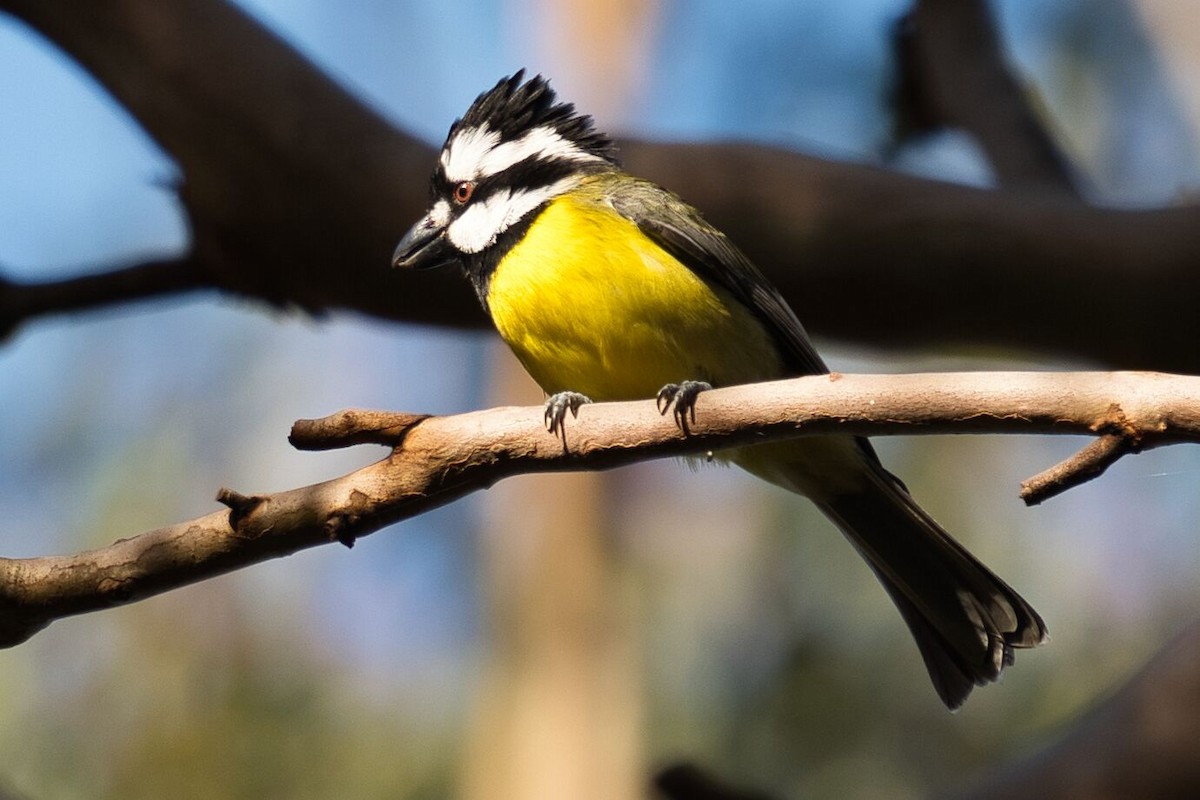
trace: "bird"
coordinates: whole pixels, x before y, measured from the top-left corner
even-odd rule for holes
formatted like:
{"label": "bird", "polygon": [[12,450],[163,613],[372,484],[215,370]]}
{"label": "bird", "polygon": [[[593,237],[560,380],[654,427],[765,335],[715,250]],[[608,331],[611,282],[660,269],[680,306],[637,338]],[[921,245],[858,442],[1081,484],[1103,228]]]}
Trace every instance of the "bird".
{"label": "bird", "polygon": [[[669,191],[621,169],[614,142],[569,102],[561,102],[545,77],[526,78],[523,68],[481,94],[451,126],[433,171],[428,212],[402,236],[391,261],[396,269],[427,269],[458,265],[502,338],[546,394],[545,421],[551,433],[563,434],[567,419],[587,403],[655,398],[661,413],[670,410],[685,433],[700,394],[710,388],[830,372],[790,305],[746,255],[694,208]],[[1018,648],[1031,648],[1046,640],[1046,626],[1032,607],[940,526],[882,464],[867,438],[833,434],[739,447],[718,454],[764,480],[807,497],[840,529],[869,565],[911,631],[938,697],[951,711],[961,706],[974,687],[997,681]]]}

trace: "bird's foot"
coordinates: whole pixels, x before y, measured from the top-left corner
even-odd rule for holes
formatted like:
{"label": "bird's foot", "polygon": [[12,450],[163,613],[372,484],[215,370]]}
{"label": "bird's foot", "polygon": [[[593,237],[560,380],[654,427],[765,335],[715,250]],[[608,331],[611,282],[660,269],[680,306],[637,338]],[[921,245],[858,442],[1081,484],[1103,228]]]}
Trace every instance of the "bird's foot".
{"label": "bird's foot", "polygon": [[577,418],[579,408],[583,405],[592,403],[591,399],[581,393],[570,391],[562,391],[552,395],[546,400],[544,408],[544,420],[548,431],[552,434],[562,436],[565,444],[565,419],[568,411]]}
{"label": "bird's foot", "polygon": [[673,410],[673,416],[677,425],[684,433],[688,433],[688,425],[695,422],[695,403],[700,393],[713,388],[711,384],[703,381],[687,380],[677,384],[673,383],[665,385],[658,393],[656,399],[656,404],[661,414],[665,415],[669,410]]}

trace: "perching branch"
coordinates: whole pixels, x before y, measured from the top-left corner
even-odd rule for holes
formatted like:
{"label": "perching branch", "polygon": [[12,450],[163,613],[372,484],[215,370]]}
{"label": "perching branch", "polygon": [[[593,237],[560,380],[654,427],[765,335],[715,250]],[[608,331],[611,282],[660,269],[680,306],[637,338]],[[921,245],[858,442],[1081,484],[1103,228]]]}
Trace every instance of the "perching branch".
{"label": "perching branch", "polygon": [[714,390],[701,395],[687,437],[649,401],[584,406],[569,423],[565,442],[544,430],[541,408],[507,407],[451,416],[427,416],[370,411],[344,411],[324,419],[297,421],[290,440],[301,449],[321,449],[373,442],[394,448],[387,458],[337,479],[274,494],[246,495],[223,488],[218,499],[230,508],[76,555],[0,560],[0,646],[15,646],[58,618],[128,603],[229,571],[335,540],[351,546],[356,538],[424,512],[515,474],[610,468],[652,458],[684,455],[790,437],[834,433],[873,435],[952,433],[1033,433],[1119,436],[1129,452],[1177,442],[1200,442],[1200,377],[1145,373],[954,373],[906,375],[829,375]]}

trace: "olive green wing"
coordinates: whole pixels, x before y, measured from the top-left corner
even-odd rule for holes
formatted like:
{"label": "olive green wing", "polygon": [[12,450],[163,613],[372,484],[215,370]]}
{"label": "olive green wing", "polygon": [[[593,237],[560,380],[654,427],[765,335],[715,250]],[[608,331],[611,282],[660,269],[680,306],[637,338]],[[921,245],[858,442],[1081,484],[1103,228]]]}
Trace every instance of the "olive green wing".
{"label": "olive green wing", "polygon": [[607,187],[606,195],[616,211],[636,224],[640,230],[682,263],[707,280],[725,289],[754,313],[780,346],[785,365],[796,375],[828,373],[828,369],[813,347],[800,321],[777,290],[754,265],[726,236],[703,219],[700,212],[664,189],[646,181],[626,178]]}

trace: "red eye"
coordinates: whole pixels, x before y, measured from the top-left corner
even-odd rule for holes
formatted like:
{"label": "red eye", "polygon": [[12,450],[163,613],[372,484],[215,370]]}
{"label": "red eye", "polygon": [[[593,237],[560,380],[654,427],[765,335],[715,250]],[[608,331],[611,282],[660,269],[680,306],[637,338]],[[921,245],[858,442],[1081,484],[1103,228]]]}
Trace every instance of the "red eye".
{"label": "red eye", "polygon": [[460,205],[466,204],[471,199],[476,185],[470,181],[464,181],[457,184],[453,190],[454,201]]}

